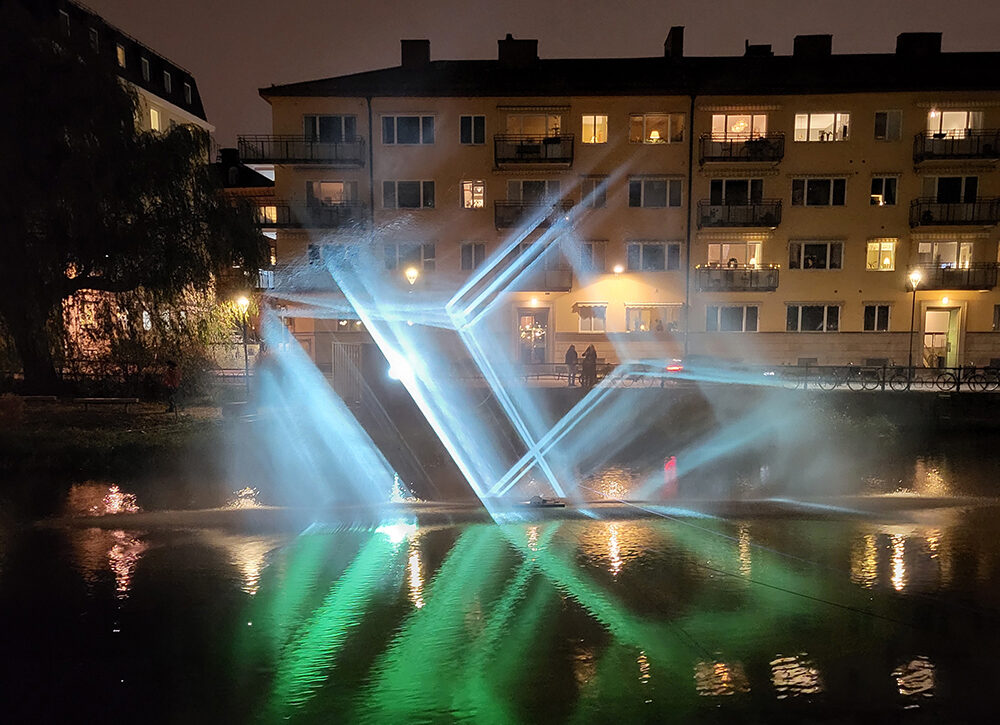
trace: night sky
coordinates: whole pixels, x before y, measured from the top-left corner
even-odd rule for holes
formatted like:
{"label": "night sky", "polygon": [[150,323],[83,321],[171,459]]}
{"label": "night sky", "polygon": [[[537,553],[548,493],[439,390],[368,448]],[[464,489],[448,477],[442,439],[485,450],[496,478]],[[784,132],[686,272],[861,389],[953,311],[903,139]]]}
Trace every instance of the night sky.
{"label": "night sky", "polygon": [[742,55],[745,38],[754,43],[770,43],[777,54],[789,54],[795,34],[832,33],[834,53],[893,52],[899,31],[942,31],[944,51],[1000,51],[1000,3],[996,0],[964,0],[950,3],[939,0],[712,0],[533,0],[388,2],[381,0],[198,0],[85,0],[86,5],[195,75],[210,122],[217,126],[216,139],[222,145],[234,145],[237,133],[270,133],[270,108],[256,93],[260,86],[320,78],[399,65],[399,38],[429,38],[432,60],[496,58],[496,41],[510,31],[515,37],[538,38],[541,58],[658,56],[671,25],[685,25],[685,55]]}

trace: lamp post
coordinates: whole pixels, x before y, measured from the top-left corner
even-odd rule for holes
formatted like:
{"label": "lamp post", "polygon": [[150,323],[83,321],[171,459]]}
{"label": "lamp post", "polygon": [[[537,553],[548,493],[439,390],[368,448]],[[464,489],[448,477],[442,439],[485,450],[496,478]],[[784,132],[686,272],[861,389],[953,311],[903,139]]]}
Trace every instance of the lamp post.
{"label": "lamp post", "polygon": [[912,381],[913,373],[913,343],[915,315],[915,305],[917,288],[922,278],[921,272],[917,269],[913,269],[908,276],[912,291],[911,316],[909,339],[908,362],[908,380]]}
{"label": "lamp post", "polygon": [[419,270],[415,267],[411,266],[406,269],[404,274],[406,279],[411,287],[415,284],[419,276]]}
{"label": "lamp post", "polygon": [[250,391],[248,355],[248,312],[250,301],[246,296],[242,296],[237,299],[236,304],[241,314],[242,336],[242,340],[244,363],[244,370],[246,398],[249,403]]}

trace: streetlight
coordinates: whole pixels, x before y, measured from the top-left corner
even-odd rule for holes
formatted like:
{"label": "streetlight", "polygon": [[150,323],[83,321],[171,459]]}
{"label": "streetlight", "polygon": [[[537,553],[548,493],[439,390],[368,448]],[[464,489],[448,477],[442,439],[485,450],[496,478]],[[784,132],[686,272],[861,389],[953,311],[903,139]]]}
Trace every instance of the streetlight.
{"label": "streetlight", "polygon": [[613,267],[613,271],[616,276],[620,275],[624,270],[624,268],[621,264],[617,264]]}
{"label": "streetlight", "polygon": [[406,269],[404,273],[406,279],[411,286],[413,286],[417,280],[419,276],[419,270],[415,267],[411,266]]}
{"label": "streetlight", "polygon": [[241,314],[242,336],[242,341],[244,361],[244,370],[246,394],[247,402],[249,402],[250,390],[248,356],[248,311],[250,303],[249,299],[245,296],[240,296],[236,301],[236,305]]}
{"label": "streetlight", "polygon": [[912,291],[911,320],[909,338],[908,365],[908,376],[912,381],[913,355],[913,342],[915,315],[915,304],[917,288],[922,278],[922,273],[917,269],[913,269],[908,276]]}

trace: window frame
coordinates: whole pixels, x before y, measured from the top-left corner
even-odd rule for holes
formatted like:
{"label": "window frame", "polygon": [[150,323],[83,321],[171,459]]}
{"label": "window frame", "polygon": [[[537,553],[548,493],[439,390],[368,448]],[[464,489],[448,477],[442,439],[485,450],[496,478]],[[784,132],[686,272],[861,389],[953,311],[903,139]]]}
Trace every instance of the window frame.
{"label": "window frame", "polygon": [[[303,114],[302,119],[303,136],[308,143],[351,143],[357,138],[357,114]],[[337,133],[333,133],[333,138],[324,138],[324,126],[328,124],[334,124],[339,127],[340,142],[336,140]],[[353,124],[353,133],[347,132]],[[335,122],[329,121],[336,118]]]}
{"label": "window frame", "polygon": [[[897,109],[888,109],[884,110],[875,111],[874,120],[873,136],[875,141],[890,143],[902,140],[902,111]],[[879,115],[885,115],[885,129],[881,137],[879,134]],[[893,124],[891,119],[895,119],[895,128],[893,134]]]}
{"label": "window frame", "polygon": [[[707,250],[706,264],[711,265],[726,266],[731,258],[736,258],[738,264],[743,264],[757,268],[762,264],[760,259],[762,247],[762,243],[758,241],[743,241],[736,240],[727,242],[707,242]],[[743,247],[744,262],[740,262],[740,257],[732,254],[732,249],[725,255],[722,250],[727,247]],[[718,258],[713,260],[713,256],[717,256]],[[750,250],[755,251],[753,255]],[[713,251],[718,253],[713,255]]]}
{"label": "window frame", "polygon": [[[819,271],[823,272],[834,271],[842,271],[844,267],[844,255],[845,245],[843,240],[819,240],[795,239],[788,242],[788,269],[799,271]],[[806,258],[806,246],[826,246],[826,253],[825,266],[819,266],[805,267]],[[831,266],[834,256],[833,251],[835,247],[839,247],[839,266]],[[792,252],[795,247],[799,248],[798,260],[792,261]]]}
{"label": "window frame", "polygon": [[[798,143],[828,143],[849,141],[851,134],[851,125],[850,112],[844,111],[817,111],[818,112],[795,113],[793,120],[793,142]],[[826,116],[831,114],[834,118],[832,138],[811,138],[813,131],[813,118],[817,116]],[[799,138],[799,118],[807,118],[805,129],[805,138]],[[842,133],[843,122],[846,118],[846,133]]]}
{"label": "window frame", "polygon": [[[387,146],[419,146],[434,145],[436,141],[436,116],[432,114],[419,114],[398,113],[381,115],[381,144]],[[399,142],[399,119],[409,119],[413,118],[417,119],[418,141],[414,142]],[[387,140],[387,129],[386,122],[391,119],[392,123],[392,140]],[[429,124],[430,131],[430,141],[424,137]]]}
{"label": "window frame", "polygon": [[[653,176],[637,176],[628,178],[628,208],[664,209],[669,208],[681,208],[683,204],[683,194],[682,179],[665,176],[661,177]],[[665,185],[664,204],[646,204],[648,194],[646,184],[660,182]],[[633,204],[633,188],[635,184],[639,184],[639,204]],[[676,188],[676,203],[671,203],[675,198],[673,192]]]}
{"label": "window frame", "polygon": [[[965,138],[968,131],[981,130],[983,126],[984,114],[982,110],[960,109],[941,109],[933,108],[928,111],[926,132],[936,138]],[[966,113],[965,127],[960,135],[951,131],[946,132],[942,130],[945,113]],[[932,127],[931,120],[937,118],[936,128]]]}
{"label": "window frame", "polygon": [[96,54],[100,52],[100,37],[98,29],[90,26],[88,36],[88,40],[91,50]]}
{"label": "window frame", "polygon": [[609,176],[588,176],[581,179],[581,203],[587,208],[595,209],[600,208],[606,208]]}
{"label": "window frame", "polygon": [[[578,332],[589,334],[602,334],[607,332],[607,309],[608,305],[581,305],[577,306],[578,326]],[[595,310],[602,310],[602,315],[585,315],[584,311],[591,312]],[[584,323],[585,319],[590,319],[590,329],[586,329]],[[600,329],[595,329],[594,324],[597,320],[601,321]]]}
{"label": "window frame", "polygon": [[607,271],[607,240],[584,240],[580,242],[580,268],[582,272],[594,274],[605,274]]}
{"label": "window frame", "polygon": [[[811,207],[815,208],[834,207],[846,207],[846,177],[817,177],[804,177],[792,179],[791,206]],[[830,181],[830,188],[828,198],[830,203],[824,204],[810,203],[809,182],[823,182]],[[836,203],[838,182],[842,188],[841,203]],[[796,202],[796,186],[801,184],[801,191],[798,202]]]}
{"label": "window frame", "polygon": [[[482,114],[464,114],[459,116],[460,145],[465,145],[478,146],[486,144],[486,116]],[[481,119],[481,140],[477,140],[476,127],[476,119]],[[464,125],[468,118],[469,130],[469,141],[464,140],[465,132]]]}
{"label": "window frame", "polygon": [[[609,140],[608,114],[591,113],[587,114],[581,114],[581,143],[587,145],[600,145],[607,144]],[[587,119],[591,119],[593,133],[590,137],[595,140],[588,140],[588,135],[586,132]],[[603,119],[603,140],[596,140],[601,136],[598,132],[598,119]]]}
{"label": "window frame", "polygon": [[[561,195],[561,179],[522,178],[520,179],[507,179],[506,187],[507,201],[529,202],[534,201],[541,203],[556,203]],[[541,199],[535,200],[525,200],[522,186],[526,183],[544,183],[545,187],[545,191]],[[518,192],[516,197],[512,197],[510,193],[512,188],[512,184],[516,186]]]}
{"label": "window frame", "polygon": [[170,71],[164,70],[163,73],[163,85],[165,93],[172,94],[173,90],[172,81],[172,76]]}
{"label": "window frame", "polygon": [[[359,200],[359,185],[357,180],[341,179],[311,179],[306,181],[306,195],[307,203],[315,204],[319,206],[334,206]],[[323,184],[342,184],[341,200],[338,202],[334,201],[326,202],[325,197],[321,194],[317,194],[317,190],[316,185],[322,185]],[[320,186],[318,191],[322,192],[322,187]]]}
{"label": "window frame", "polygon": [[[433,180],[419,180],[404,179],[400,180],[383,180],[382,185],[382,209],[387,210],[413,210],[434,209],[436,192]],[[399,206],[399,183],[414,183],[418,185],[419,202],[419,206]],[[393,184],[393,189],[391,197],[393,204],[391,205],[387,204],[386,184]],[[430,202],[426,199],[426,194],[428,187],[430,190]]]}
{"label": "window frame", "polygon": [[147,57],[143,57],[140,59],[141,71],[141,76],[145,82],[150,82],[151,76],[151,69],[149,60]]}
{"label": "window frame", "polygon": [[[786,332],[809,333],[822,333],[839,332],[840,312],[841,304],[827,303],[806,304],[800,303],[798,304],[786,304]],[[818,307],[823,308],[823,328],[815,330],[802,330],[803,309],[808,308],[816,308]],[[797,320],[795,329],[789,329],[790,317],[790,311],[793,309],[797,310]],[[836,327],[831,330],[829,317],[831,308],[837,310],[836,316]]]}
{"label": "window frame", "polygon": [[191,105],[193,102],[193,89],[192,85],[188,82],[183,82],[183,95],[184,101],[187,105]]}
{"label": "window frame", "polygon": [[[660,145],[680,144],[684,143],[688,132],[686,113],[673,111],[629,113],[629,144]],[[660,136],[655,140],[650,137],[651,130],[647,128],[649,117],[667,116],[667,132],[665,136]],[[642,127],[642,136],[638,140],[633,133],[637,119],[641,119]],[[675,138],[674,127],[674,117],[679,117],[681,126],[679,138]]]}
{"label": "window frame", "polygon": [[[480,241],[463,241],[460,246],[460,269],[464,271],[474,271],[480,267],[485,263],[486,255],[486,242]],[[466,253],[468,250],[469,264],[466,264]]]}
{"label": "window frame", "polygon": [[151,131],[155,131],[158,132],[162,130],[162,123],[161,118],[162,114],[160,110],[154,106],[150,106],[149,109],[150,127]]}
{"label": "window frame", "polygon": [[[866,271],[877,272],[891,272],[895,271],[896,250],[898,243],[898,239],[869,239],[866,244]],[[887,267],[883,265],[884,254],[889,254],[890,263]],[[871,261],[873,249],[877,252],[876,263],[873,267]]]}
{"label": "window frame", "polygon": [[[871,179],[870,206],[875,206],[879,207],[888,206],[896,206],[898,201],[898,188],[899,176],[893,175],[884,175],[876,176],[872,175]],[[888,182],[892,182],[891,185],[892,190],[890,201],[886,201],[886,197],[890,196],[886,189],[890,186]],[[877,184],[881,188],[876,192]]]}
{"label": "window frame", "polygon": [[[432,242],[383,242],[383,250],[384,270],[389,271],[402,270],[411,265],[417,267],[422,272],[431,272],[436,270],[436,243]],[[416,256],[405,256],[401,253],[404,249],[411,252],[416,251]]]}
{"label": "window frame", "polygon": [[[710,137],[712,141],[744,141],[756,138],[763,138],[767,135],[768,113],[751,112],[732,112],[712,113],[711,118],[711,126]],[[730,131],[729,118],[745,116],[750,118],[749,130],[744,132]],[[716,131],[716,120],[721,118],[724,130],[720,132]],[[761,117],[765,121],[763,130],[757,129],[756,124]]]}
{"label": "window frame", "polygon": [[[888,332],[891,328],[891,303],[875,302],[873,303],[865,303],[863,307],[862,332]],[[879,311],[884,308],[885,312],[884,327],[879,327],[880,318]],[[872,323],[872,327],[868,327],[868,309],[874,309]]]}
{"label": "window frame", "polygon": [[124,45],[120,43],[116,43],[116,59],[118,67],[124,69],[127,67],[127,58],[126,49]]}
{"label": "window frame", "polygon": [[[464,210],[480,210],[486,208],[486,181],[483,179],[465,179],[460,181],[460,202]],[[475,205],[478,187],[478,198],[480,205]]]}
{"label": "window frame", "polygon": [[[734,333],[759,332],[760,305],[754,304],[711,304],[706,306],[706,332],[727,333]],[[729,309],[742,309],[741,329],[723,329],[723,311]],[[748,329],[751,318],[753,325],[752,329]],[[748,312],[752,309],[753,313]]]}
{"label": "window frame", "polygon": [[[627,240],[626,245],[626,271],[640,273],[649,272],[660,272],[677,271],[681,270],[680,257],[680,243],[655,240]],[[661,246],[663,263],[663,267],[647,267],[647,248]],[[633,265],[633,249],[638,249],[638,265]]]}

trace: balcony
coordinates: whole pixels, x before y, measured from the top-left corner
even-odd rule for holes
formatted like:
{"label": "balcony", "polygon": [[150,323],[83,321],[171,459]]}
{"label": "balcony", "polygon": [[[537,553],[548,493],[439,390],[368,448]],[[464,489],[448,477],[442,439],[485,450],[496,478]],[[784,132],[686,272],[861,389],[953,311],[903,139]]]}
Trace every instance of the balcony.
{"label": "balcony", "polygon": [[1000,129],[968,130],[958,135],[922,132],[915,136],[913,151],[914,163],[939,159],[947,160],[966,159],[1000,159]]}
{"label": "balcony", "polygon": [[[944,266],[937,264],[922,264],[917,266],[921,273],[922,277],[917,290],[989,290],[996,287],[998,278],[998,265],[994,263],[979,263],[961,267],[955,266]],[[911,289],[907,284],[907,292]]]}
{"label": "balcony", "polygon": [[322,165],[345,168],[362,167],[365,163],[365,141],[359,137],[350,141],[336,142],[321,142],[302,136],[274,135],[239,136],[238,145],[240,159],[245,163],[294,164]]}
{"label": "balcony", "polygon": [[513,134],[496,134],[494,138],[495,164],[498,168],[509,165],[530,165],[535,166],[546,165],[568,167],[572,165],[574,156],[574,136],[570,134],[546,136]]}
{"label": "balcony", "polygon": [[550,267],[529,271],[524,278],[516,282],[513,289],[517,291],[534,292],[569,292],[572,287],[572,269],[567,266]]}
{"label": "balcony", "polygon": [[769,199],[750,204],[713,204],[708,200],[701,200],[698,204],[698,227],[775,227],[781,222],[781,200],[775,199]]}
{"label": "balcony", "polygon": [[762,136],[751,138],[720,139],[709,134],[703,135],[700,140],[700,163],[712,162],[739,163],[779,162],[784,157],[784,135],[780,133],[773,133]]}
{"label": "balcony", "polygon": [[515,227],[533,220],[538,220],[537,227],[542,228],[547,228],[564,216],[573,206],[573,200],[565,200],[560,202],[542,201],[506,201],[502,200],[494,202],[495,208],[495,225],[497,229],[503,229]]}
{"label": "balcony", "polygon": [[336,204],[313,205],[303,204],[292,204],[282,201],[263,201],[258,208],[258,222],[262,228],[273,229],[305,228],[336,229],[359,227],[367,222],[366,205],[358,201],[341,202]]}
{"label": "balcony", "polygon": [[746,265],[728,266],[711,266],[696,266],[696,281],[700,292],[769,292],[777,289],[779,280],[779,269],[776,265],[763,267]]}
{"label": "balcony", "polygon": [[991,225],[1000,222],[1000,198],[978,198],[972,202],[957,202],[951,203],[939,202],[932,198],[920,198],[912,201],[910,208],[910,226],[959,225]]}

